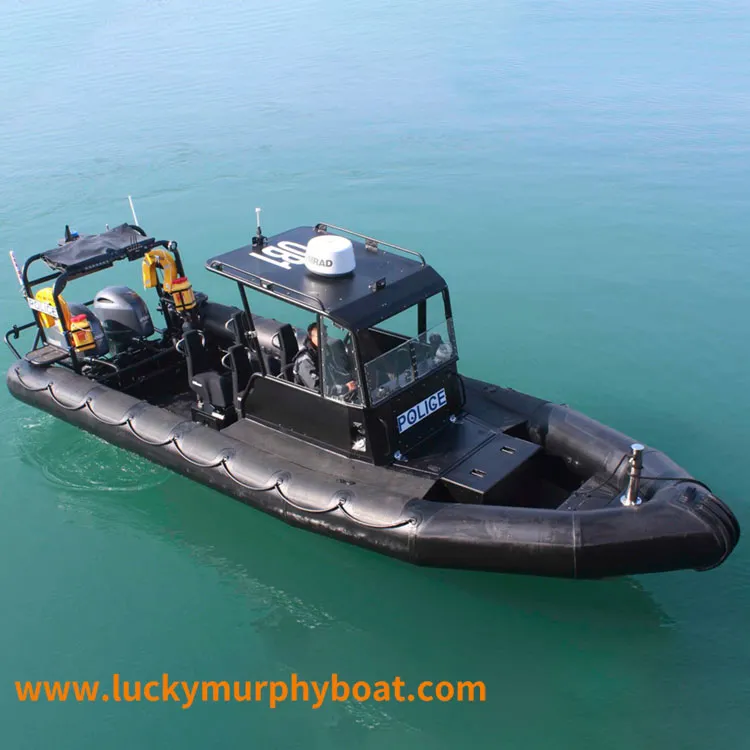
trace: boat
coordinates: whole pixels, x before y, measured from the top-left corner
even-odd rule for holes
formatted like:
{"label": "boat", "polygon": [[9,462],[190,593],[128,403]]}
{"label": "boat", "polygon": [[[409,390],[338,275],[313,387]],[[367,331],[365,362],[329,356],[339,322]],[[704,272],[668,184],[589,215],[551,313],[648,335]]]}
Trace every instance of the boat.
{"label": "boat", "polygon": [[[583,579],[715,568],[726,560],[739,542],[740,527],[731,509],[708,488],[663,453],[563,405],[461,374],[449,286],[421,253],[330,224],[303,225],[266,237],[259,221],[248,245],[209,257],[204,268],[225,280],[228,295],[221,303],[192,288],[177,243],[148,236],[135,219],[98,234],[79,234],[65,227],[65,236],[50,250],[31,255],[21,266],[10,255],[33,320],[10,327],[4,338],[16,358],[7,372],[7,387],[17,399],[290,524],[417,565]],[[142,294],[130,286],[108,285],[86,302],[70,302],[69,283],[129,262],[140,263]]]}

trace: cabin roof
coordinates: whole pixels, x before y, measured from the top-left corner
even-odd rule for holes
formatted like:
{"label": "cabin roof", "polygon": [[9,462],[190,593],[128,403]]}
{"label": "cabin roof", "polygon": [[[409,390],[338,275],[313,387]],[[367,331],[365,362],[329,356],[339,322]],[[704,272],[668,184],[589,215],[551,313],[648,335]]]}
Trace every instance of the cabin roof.
{"label": "cabin roof", "polygon": [[[373,244],[353,240],[356,268],[352,273],[341,277],[327,277],[309,272],[304,265],[304,255],[309,239],[324,233],[333,234],[319,225],[297,227],[271,237],[261,248],[251,244],[209,259],[205,264],[208,269],[258,291],[284,300],[315,313],[323,313],[345,328],[355,330],[369,327],[446,288],[445,280],[431,267],[411,257],[406,257]],[[385,285],[375,284],[383,279]]]}

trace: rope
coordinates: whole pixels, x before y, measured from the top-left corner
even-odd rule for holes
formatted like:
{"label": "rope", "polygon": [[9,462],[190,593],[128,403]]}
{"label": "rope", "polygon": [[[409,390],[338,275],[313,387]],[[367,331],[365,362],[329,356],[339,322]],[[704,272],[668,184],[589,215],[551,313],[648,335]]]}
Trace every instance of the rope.
{"label": "rope", "polygon": [[396,522],[392,524],[383,525],[371,524],[358,519],[346,510],[342,502],[339,507],[342,512],[351,519],[360,525],[369,528],[379,530],[385,530],[397,528],[410,524],[415,524],[418,522],[413,518],[408,518],[402,521]]}
{"label": "rope", "polygon": [[[678,483],[692,483],[702,487],[708,491],[712,496],[713,492],[709,486],[700,480],[687,476],[680,477],[658,476],[651,476],[641,475],[640,479],[650,481],[672,481]],[[625,460],[630,458],[630,453],[624,453],[614,470],[610,473],[606,479],[593,488],[584,493],[584,497],[589,497],[595,492],[611,482]],[[652,447],[643,451],[643,454],[657,451]]]}
{"label": "rope", "polygon": [[692,477],[667,477],[661,476],[655,477],[645,476],[641,476],[641,480],[664,481],[673,481],[677,483],[690,483],[695,484],[704,488],[712,495],[714,494],[711,488],[705,483]]}
{"label": "rope", "polygon": [[86,401],[77,406],[71,406],[67,405],[58,399],[55,394],[52,388],[52,384],[48,384],[47,390],[49,391],[50,396],[54,402],[64,409],[70,411],[78,411],[86,406]]}
{"label": "rope", "polygon": [[178,453],[190,463],[200,468],[215,468],[224,464],[228,456],[223,456],[216,462],[207,464],[196,461],[186,454],[180,446],[176,439],[172,438],[173,445]]}
{"label": "rope", "polygon": [[300,505],[291,500],[281,489],[282,488],[278,487],[279,493],[287,504],[300,511],[316,515],[321,515],[329,513],[339,508],[343,509],[343,501],[339,500],[331,507],[323,509],[315,509]]}
{"label": "rope", "polygon": [[268,492],[278,488],[280,483],[278,479],[271,485],[264,487],[256,487],[248,484],[240,479],[231,471],[226,463],[224,463],[224,469],[228,476],[239,485],[253,492]]}
{"label": "rope", "polygon": [[105,424],[111,426],[122,426],[129,423],[130,419],[130,409],[126,413],[126,417],[122,420],[118,422],[104,419],[94,412],[91,403],[91,399],[87,397],[85,404],[91,414],[100,421]]}
{"label": "rope", "polygon": [[[135,437],[147,444],[154,447],[163,447],[175,441],[176,437],[175,435],[171,435],[167,440],[161,442],[149,440],[136,431],[132,424],[131,418],[128,418],[126,422],[127,426]],[[94,416],[98,419],[99,418],[94,412]]]}
{"label": "rope", "polygon": [[607,478],[602,482],[595,487],[587,491],[583,496],[588,497],[609,483],[614,477],[620,468],[623,462],[627,458],[629,458],[629,454],[625,453],[620,460],[615,468]]}
{"label": "rope", "polygon": [[27,390],[34,393],[43,391],[48,390],[51,386],[51,382],[41,388],[33,388],[26,384],[16,369],[15,375],[18,380],[23,387]]}

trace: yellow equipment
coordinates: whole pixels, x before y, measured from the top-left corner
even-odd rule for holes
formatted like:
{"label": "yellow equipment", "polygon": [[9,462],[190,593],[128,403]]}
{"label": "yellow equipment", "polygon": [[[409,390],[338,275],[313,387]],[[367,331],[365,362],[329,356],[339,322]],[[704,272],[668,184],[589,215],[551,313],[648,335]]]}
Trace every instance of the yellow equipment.
{"label": "yellow equipment", "polygon": [[143,259],[142,268],[143,284],[146,289],[158,287],[158,278],[157,269],[162,269],[163,275],[163,290],[172,296],[177,311],[182,312],[193,309],[196,303],[192,287],[186,276],[178,276],[176,261],[170,252],[162,248],[155,248],[146,253]]}
{"label": "yellow equipment", "polygon": [[96,347],[96,343],[86,314],[80,314],[73,317],[70,322],[70,331],[73,345],[77,352],[87,351]]}
{"label": "yellow equipment", "polygon": [[171,292],[175,307],[178,312],[182,312],[193,309],[196,304],[195,296],[193,291],[192,286],[186,277],[180,277],[173,280]]}
{"label": "yellow equipment", "polygon": [[[38,291],[35,295],[34,299],[43,306],[47,307],[50,312],[45,312],[35,307],[32,309],[36,309],[39,314],[40,323],[44,328],[48,328],[56,324],[59,330],[63,331],[63,321],[59,320],[56,315],[50,314],[54,311],[56,314],[54,296],[52,287],[46,287]],[[65,328],[69,328],[70,322],[70,314],[67,304],[61,296],[57,298],[64,317]]]}
{"label": "yellow equipment", "polygon": [[177,273],[176,263],[174,257],[166,249],[160,248],[156,248],[149,251],[144,255],[142,265],[143,284],[145,289],[156,288],[158,284],[157,268],[161,268],[163,272],[163,286],[165,291],[171,292],[171,288]]}

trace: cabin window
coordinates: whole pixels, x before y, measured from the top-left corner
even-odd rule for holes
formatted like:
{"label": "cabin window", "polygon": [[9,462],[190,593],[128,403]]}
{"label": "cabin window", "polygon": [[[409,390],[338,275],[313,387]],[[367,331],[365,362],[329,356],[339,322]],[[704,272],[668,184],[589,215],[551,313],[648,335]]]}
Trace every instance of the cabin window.
{"label": "cabin window", "polygon": [[359,333],[360,344],[371,402],[376,404],[457,357],[457,351],[452,319],[446,315],[447,309],[444,294],[437,294],[383,321],[376,326]]}
{"label": "cabin window", "polygon": [[351,336],[347,330],[341,328],[328,319],[322,318],[323,325],[322,332],[322,372],[323,392],[326,397],[351,403],[361,403],[360,388]]}
{"label": "cabin window", "polygon": [[303,334],[308,325],[316,321],[317,313],[300,307],[284,300],[275,298],[249,289],[248,298],[253,315],[269,320],[274,320],[280,323],[290,323],[298,333]]}
{"label": "cabin window", "polygon": [[[259,293],[248,296],[254,323],[264,362],[265,370],[268,376],[295,383],[294,370],[294,362],[307,337],[307,326],[317,321],[317,314],[284,301]],[[317,387],[307,386],[320,394],[320,382]]]}

